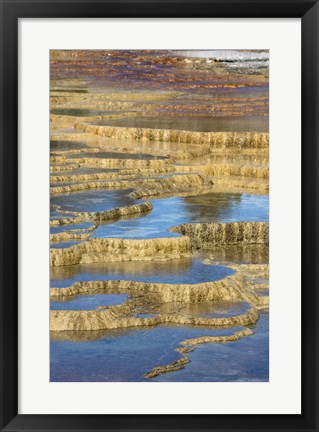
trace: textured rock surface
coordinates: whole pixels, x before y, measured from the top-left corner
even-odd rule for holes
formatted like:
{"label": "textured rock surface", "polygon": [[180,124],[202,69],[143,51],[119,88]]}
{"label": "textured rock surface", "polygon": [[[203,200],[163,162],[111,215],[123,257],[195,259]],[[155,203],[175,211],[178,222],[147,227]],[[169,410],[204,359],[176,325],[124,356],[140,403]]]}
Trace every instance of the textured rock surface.
{"label": "textured rock surface", "polygon": [[[268,79],[260,69],[249,75],[247,69],[238,74],[216,61],[182,59],[160,54],[156,56],[139,53],[127,72],[128,79],[124,84],[131,83],[132,66],[140,74],[140,65],[144,58],[160,67],[154,76],[154,68],[143,69],[149,88],[139,88],[140,83],[126,91],[116,89],[116,81],[120,75],[111,51],[105,51],[100,59],[98,51],[90,54],[95,59],[91,64],[86,52],[56,51],[51,54],[53,76],[57,70],[56,81],[51,81],[50,106],[53,111],[50,117],[52,149],[50,156],[51,195],[98,189],[113,190],[133,189],[130,197],[137,200],[144,197],[187,196],[211,191],[267,193],[269,172],[269,134],[262,132],[226,132],[238,124],[241,131],[242,121],[254,124],[249,130],[263,131],[268,128],[252,129],[258,124],[252,119],[259,116],[260,124],[265,124],[263,117],[268,115],[268,91],[260,90],[253,97],[254,90],[232,94],[229,90],[243,87],[247,89],[267,85]],[[249,259],[250,262],[268,259],[269,226],[265,223],[247,222],[224,224],[184,224],[171,229],[185,237],[136,240],[113,238],[101,238],[89,239],[91,233],[100,223],[142,215],[152,210],[151,203],[139,203],[135,205],[96,212],[91,211],[71,212],[55,208],[62,218],[50,222],[50,226],[69,225],[91,221],[93,226],[85,230],[71,230],[50,234],[51,241],[78,240],[82,242],[68,248],[51,250],[50,261],[52,267],[120,261],[142,261],[171,260],[198,253],[194,249],[211,248],[210,258],[206,258],[205,265],[218,264],[218,258],[237,273],[222,280],[196,284],[174,284],[113,280],[78,282],[66,288],[50,288],[51,299],[71,300],[73,296],[126,293],[129,299],[117,306],[103,306],[93,310],[59,310],[50,312],[50,329],[55,335],[69,334],[72,341],[81,334],[81,340],[91,340],[89,334],[110,329],[171,325],[198,326],[212,326],[220,329],[254,324],[259,319],[259,310],[268,307],[268,265],[234,265],[233,260]],[[160,128],[136,127],[125,127],[136,124],[136,117],[146,125],[145,119],[167,117],[168,123],[177,128],[182,117],[198,118],[200,128],[210,119],[218,124],[222,116],[238,119],[224,132],[202,132]],[[184,356],[168,365],[158,367],[144,375],[149,378],[182,368],[190,361],[185,355],[199,344],[232,342],[252,333],[250,329],[244,329],[230,335],[208,336],[184,340],[176,350]],[[210,318],[184,313],[185,305],[221,301],[239,301],[251,306],[240,315]],[[67,76],[67,80],[61,80],[62,59],[67,59],[68,74],[85,70],[98,77],[99,86],[108,82],[109,88],[106,92],[96,85],[87,91],[88,81]],[[229,262],[227,249],[230,245],[237,249]],[[103,71],[106,63],[112,72],[109,76]],[[216,95],[213,89],[228,89]],[[214,259],[217,246],[221,250]],[[184,74],[175,74],[180,67]],[[203,72],[209,79],[203,82]],[[124,127],[112,126],[122,122]],[[78,268],[70,267],[76,274]],[[121,61],[124,70],[127,65]]]}
{"label": "textured rock surface", "polygon": [[145,296],[152,295],[152,300],[155,296],[157,303],[165,303],[180,302],[193,303],[209,301],[228,300],[237,300],[246,301],[253,305],[258,305],[260,301],[260,297],[251,289],[252,284],[248,282],[243,274],[236,274],[221,280],[197,284],[177,284],[149,283],[132,281],[120,280],[92,281],[88,282],[77,282],[70,287],[62,288],[51,288],[50,293],[51,297],[67,297],[81,294],[108,293],[124,293],[137,294]]}
{"label": "textured rock surface", "polygon": [[144,197],[164,195],[172,195],[187,192],[191,193],[191,191],[195,189],[199,189],[206,186],[211,187],[212,182],[200,175],[196,174],[191,174],[187,175],[175,175],[168,178],[163,179],[159,179],[155,181],[151,182],[144,182],[140,187],[130,194],[131,198],[140,199]]}
{"label": "textured rock surface", "polygon": [[191,243],[189,237],[158,238],[142,240],[138,240],[111,238],[95,238],[79,244],[63,249],[51,249],[50,254],[50,266],[56,266],[73,265],[83,263],[97,263],[121,261],[156,260],[169,260],[191,255]]}
{"label": "textured rock surface", "polygon": [[69,185],[50,187],[50,194],[52,195],[63,194],[71,192],[94,189],[122,190],[139,188],[131,194],[132,197],[138,199],[147,196],[165,194],[169,194],[183,192],[202,187],[206,184],[211,186],[211,183],[202,176],[198,174],[187,174],[185,175],[174,175],[164,179],[160,178],[154,179],[133,180],[105,181],[106,182],[101,181],[82,183],[78,183]]}
{"label": "textured rock surface", "polygon": [[59,212],[66,214],[73,214],[76,216],[74,218],[70,218],[53,220],[50,223],[51,226],[67,225],[72,224],[81,223],[85,221],[89,221],[100,222],[110,220],[115,220],[127,216],[146,213],[152,210],[152,204],[148,202],[143,203],[129,206],[119,207],[109,210],[97,212],[74,212],[62,211],[58,209]]}
{"label": "textured rock surface", "polygon": [[211,177],[230,176],[246,177],[268,179],[269,175],[269,167],[258,167],[249,165],[245,165],[226,163],[216,163],[208,165],[184,167],[178,167],[178,170],[186,172],[195,171],[203,175]]}
{"label": "textured rock surface", "polygon": [[[198,284],[175,284],[149,283],[121,280],[92,281],[88,282],[76,282],[72,286],[64,288],[51,288],[50,293],[51,298],[67,298],[71,296],[101,293],[109,294],[120,293],[127,293],[131,297],[121,305],[98,308],[94,311],[51,311],[50,325],[51,331],[72,331],[101,330],[111,328],[124,328],[138,326],[151,326],[168,324],[197,325],[225,327],[244,326],[256,322],[259,316],[258,309],[265,307],[268,303],[268,297],[256,295],[254,282],[245,276],[246,272],[254,271],[254,277],[265,271],[265,266],[250,268],[245,266],[242,271],[221,280]],[[217,302],[221,300],[244,301],[250,304],[251,308],[241,315],[217,318],[184,315],[181,307],[168,314],[161,312],[161,304],[185,304],[205,302]],[[150,309],[155,315],[148,318],[140,318],[132,315],[139,313],[149,313]],[[197,343],[206,342],[203,340]]]}
{"label": "textured rock surface", "polygon": [[[236,341],[241,338],[247,336],[254,334],[250,329],[245,329],[234,333],[233,335],[221,336],[208,336],[200,337],[195,339],[191,339],[185,340],[181,342],[182,348],[178,348],[175,350],[181,354],[185,354],[193,350],[194,346],[205,343],[224,343]],[[179,359],[168,365],[155,367],[149,372],[143,375],[148,378],[153,378],[161,374],[176,371],[184,368],[184,365],[190,362],[189,357],[185,356]]]}
{"label": "textured rock surface", "polygon": [[74,311],[62,310],[56,310],[50,311],[50,331],[68,331],[89,330],[87,331],[108,329],[125,328],[143,326],[150,326],[174,324],[197,326],[230,327],[243,326],[253,324],[258,320],[259,315],[256,308],[252,308],[244,314],[235,317],[223,318],[210,318],[192,317],[164,314],[149,318],[128,317],[122,317],[124,307],[120,306],[112,306],[107,309],[98,311],[98,310],[93,311],[79,310]]}
{"label": "textured rock surface", "polygon": [[87,132],[96,134],[100,136],[116,139],[137,139],[135,140],[147,139],[151,141],[178,142],[197,144],[209,144],[213,147],[220,148],[265,148],[269,147],[269,138],[268,133],[259,133],[215,132],[197,132],[181,130],[163,129],[133,128],[129,128],[105,126],[100,126],[90,125],[84,122],[78,122],[74,128]]}
{"label": "textured rock surface", "polygon": [[269,223],[265,222],[235,222],[233,223],[214,223],[210,224],[206,223],[190,224],[183,224],[172,228],[171,231],[185,235],[191,239],[193,248],[209,248],[214,245],[247,244],[263,244],[268,245],[269,241]]}
{"label": "textured rock surface", "polygon": [[157,174],[164,174],[171,173],[173,169],[172,167],[169,167],[161,169],[141,169],[121,170],[121,174],[117,173],[119,172],[86,174],[64,175],[57,175],[51,176],[50,181],[54,183],[61,182],[78,182],[83,181],[106,180],[112,180],[120,178],[123,179],[135,179],[140,176],[143,177],[151,177]]}

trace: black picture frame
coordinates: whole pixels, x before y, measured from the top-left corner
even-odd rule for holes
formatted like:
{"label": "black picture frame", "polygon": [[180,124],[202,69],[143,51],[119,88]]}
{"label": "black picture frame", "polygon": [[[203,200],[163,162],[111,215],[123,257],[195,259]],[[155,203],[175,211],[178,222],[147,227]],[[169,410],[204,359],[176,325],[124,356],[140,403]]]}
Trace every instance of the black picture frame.
{"label": "black picture frame", "polygon": [[[1,0],[1,148],[1,257],[0,261],[1,285],[1,409],[0,426],[2,431],[184,431],[319,431],[318,412],[318,273],[318,149],[318,96],[319,58],[318,54],[319,40],[319,1],[309,0],[148,0],[116,0],[108,1],[70,0],[66,1],[52,0],[33,1],[27,0]],[[190,18],[206,17],[223,18],[301,18],[302,26],[302,415],[296,415],[22,415],[18,414],[18,159],[18,18],[62,18],[118,17],[137,18],[152,17],[167,17]]]}

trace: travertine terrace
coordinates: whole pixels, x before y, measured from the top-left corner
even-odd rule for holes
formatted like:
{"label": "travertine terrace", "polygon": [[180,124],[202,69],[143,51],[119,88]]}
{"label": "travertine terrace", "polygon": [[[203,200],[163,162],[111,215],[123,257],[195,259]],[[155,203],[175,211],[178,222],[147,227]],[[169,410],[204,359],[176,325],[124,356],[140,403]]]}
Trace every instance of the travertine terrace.
{"label": "travertine terrace", "polygon": [[[173,351],[167,348],[173,358],[172,362],[151,364],[140,373],[141,380],[151,380],[186,371],[198,344],[236,344],[245,337],[254,342],[254,326],[258,326],[259,315],[268,310],[268,261],[269,230],[267,205],[269,176],[268,91],[268,58],[266,52],[248,52],[223,61],[217,54],[192,56],[172,51],[72,51],[51,51],[50,112],[50,182],[51,210],[50,228],[51,304],[57,305],[71,304],[70,308],[50,308],[50,327],[52,340],[61,343],[90,340],[99,332],[144,330],[169,327],[203,330],[203,334],[181,339]],[[178,268],[200,268],[196,274],[175,279],[160,269]],[[111,296],[127,296],[125,300],[112,304],[102,302]],[[208,311],[230,304],[214,314]],[[84,303],[88,297],[94,306]],[[83,305],[72,309],[73,303]],[[162,351],[167,346],[163,338]],[[205,313],[198,313],[205,306]]]}

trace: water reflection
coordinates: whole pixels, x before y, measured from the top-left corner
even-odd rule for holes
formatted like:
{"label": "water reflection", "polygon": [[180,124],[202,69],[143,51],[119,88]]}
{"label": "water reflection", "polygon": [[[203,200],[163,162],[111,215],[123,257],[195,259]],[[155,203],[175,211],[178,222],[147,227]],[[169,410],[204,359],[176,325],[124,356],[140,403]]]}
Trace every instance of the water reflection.
{"label": "water reflection", "polygon": [[237,132],[268,132],[268,117],[257,117],[253,116],[245,117],[213,117],[209,118],[205,117],[159,117],[154,116],[150,117],[133,117],[108,120],[109,119],[92,121],[92,124],[101,125],[107,125],[119,127],[141,128],[164,129],[183,130],[203,132],[226,132],[230,131]]}
{"label": "water reflection", "polygon": [[210,250],[211,257],[217,262],[225,263],[227,266],[227,262],[244,263],[250,264],[265,263],[269,263],[269,246],[260,244],[261,245],[255,244],[257,245],[237,245],[217,246],[213,246]]}
{"label": "water reflection", "polygon": [[161,305],[156,312],[163,314],[168,314],[177,313],[180,315],[190,317],[194,316],[210,318],[218,318],[235,316],[243,314],[248,311],[251,307],[250,303],[239,301],[233,301],[219,300],[221,301],[189,303],[173,302],[175,303],[166,303]]}
{"label": "water reflection", "polygon": [[138,261],[109,263],[82,265],[55,267],[51,267],[51,287],[63,287],[68,286],[77,281],[110,280],[124,280],[178,284],[187,283],[197,283],[218,280],[235,273],[233,270],[222,265],[207,265],[203,264],[201,259],[188,257],[169,261],[156,261],[152,262],[142,261]]}
{"label": "water reflection", "polygon": [[109,210],[116,207],[131,205],[135,203],[135,200],[129,197],[129,193],[133,190],[122,190],[116,191],[106,190],[89,190],[91,191],[74,192],[67,194],[59,195],[51,197],[51,204],[62,206],[63,209],[68,210],[81,212],[84,211],[98,211]]}
{"label": "water reflection", "polygon": [[77,150],[82,149],[88,147],[86,143],[85,142],[73,141],[54,140],[50,140],[50,150],[53,151],[60,151],[73,150]]}
{"label": "water reflection", "polygon": [[51,371],[50,380],[72,382],[99,381],[205,381],[268,381],[268,313],[262,313],[260,320],[252,327],[254,334],[234,342],[219,344],[205,344],[197,346],[194,351],[188,354],[191,361],[183,370],[161,375],[152,380],[145,379],[144,374],[156,366],[168,364],[181,357],[175,350],[182,340],[204,336],[229,335],[241,329],[237,328],[224,329],[172,326],[110,330],[95,332],[69,332],[51,333]]}
{"label": "water reflection", "polygon": [[50,110],[51,114],[62,115],[70,116],[85,117],[95,116],[102,115],[106,115],[115,114],[119,112],[117,111],[93,110],[89,109],[73,108],[60,108],[58,109],[54,109]]}
{"label": "water reflection", "polygon": [[269,199],[268,195],[256,195],[229,193],[210,193],[186,197],[174,197],[152,200],[153,210],[143,217],[129,220],[119,220],[112,223],[100,224],[98,228],[93,232],[93,237],[113,237],[138,238],[147,238],[177,236],[176,233],[168,232],[171,227],[184,223],[203,223],[224,222],[247,221],[268,221],[268,207]]}
{"label": "water reflection", "polygon": [[127,299],[127,295],[121,294],[115,294],[95,293],[94,295],[82,294],[83,295],[64,297],[56,297],[51,299],[50,306],[50,310],[93,310],[101,306],[108,306],[117,305],[123,303]]}
{"label": "water reflection", "polygon": [[108,159],[117,159],[150,160],[162,160],[167,159],[167,157],[161,156],[156,156],[148,154],[142,153],[132,153],[110,152],[106,152],[102,151],[98,152],[91,152],[87,151],[89,152],[78,154],[74,154],[68,155],[69,159],[75,159],[80,157],[83,158]]}

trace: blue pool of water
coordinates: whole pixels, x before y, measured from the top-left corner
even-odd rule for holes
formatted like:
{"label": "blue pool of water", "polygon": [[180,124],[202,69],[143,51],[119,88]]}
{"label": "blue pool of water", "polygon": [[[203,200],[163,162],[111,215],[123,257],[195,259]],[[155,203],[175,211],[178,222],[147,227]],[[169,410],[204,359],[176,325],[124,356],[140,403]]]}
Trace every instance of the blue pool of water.
{"label": "blue pool of water", "polygon": [[134,117],[115,119],[92,120],[92,124],[101,125],[107,125],[119,127],[147,128],[158,129],[186,130],[190,131],[211,132],[227,131],[242,132],[268,132],[268,117],[262,116],[228,117],[224,116],[218,117],[189,117],[185,116],[175,117],[165,117],[161,116],[153,117]]}
{"label": "blue pool of water", "polygon": [[51,287],[63,287],[68,286],[78,281],[109,280],[124,280],[178,284],[187,283],[198,283],[222,279],[227,276],[234,274],[234,270],[222,265],[206,265],[202,263],[200,258],[188,258],[183,258],[170,261],[152,261],[105,263],[97,264],[51,267]]}
{"label": "blue pool of water", "polygon": [[[66,194],[53,196],[51,198],[51,204],[53,204],[61,206],[62,210],[66,210],[82,212],[89,211],[100,211],[113,209],[115,207],[125,206],[134,204],[136,201],[128,196],[132,190],[121,190],[117,191],[105,190],[89,190],[91,191],[74,192]],[[67,216],[59,214],[59,218],[64,218]],[[54,209],[52,209],[53,213]]]}
{"label": "blue pool of water", "polygon": [[68,159],[87,158],[110,159],[123,159],[146,160],[163,160],[169,158],[162,156],[154,155],[143,153],[133,153],[111,152],[104,151],[98,152],[91,152],[88,150],[87,152],[79,154],[72,154],[68,155]]}
{"label": "blue pool of water", "polygon": [[206,344],[198,345],[193,352],[188,353],[190,361],[182,370],[161,375],[151,380],[144,377],[145,373],[149,372],[154,367],[171,363],[181,357],[175,350],[183,340],[209,335],[226,335],[241,330],[237,328],[218,330],[194,327],[167,326],[148,328],[137,328],[102,331],[72,332],[51,333],[51,347],[50,351],[51,365],[50,381],[55,382],[63,381],[70,382],[145,381],[149,382],[160,381],[209,381],[225,382],[240,381],[268,381],[269,377],[268,362],[269,353],[268,344],[268,313],[263,313],[257,323],[252,327],[254,334],[234,342]]}
{"label": "blue pool of water", "polygon": [[57,249],[63,249],[68,248],[74,245],[78,244],[82,242],[81,240],[74,240],[70,241],[61,241],[57,243],[53,243],[55,242],[50,243],[50,248]]}
{"label": "blue pool of water", "polygon": [[57,297],[52,299],[50,303],[50,310],[93,310],[101,306],[108,306],[117,305],[123,303],[127,299],[127,295],[123,294],[96,294],[92,295],[81,295],[61,298]]}
{"label": "blue pool of water", "polygon": [[91,222],[82,222],[84,223],[65,225],[55,226],[51,226],[50,229],[50,234],[59,233],[66,231],[81,230],[85,230],[92,227],[94,224]]}
{"label": "blue pool of water", "polygon": [[268,221],[269,217],[268,213],[269,199],[268,195],[233,194],[219,193],[210,193],[188,197],[172,197],[168,198],[151,200],[153,207],[152,211],[144,215],[133,219],[113,221],[113,223],[101,224],[94,232],[92,237],[114,237],[137,238],[147,238],[177,236],[178,234],[167,231],[172,227],[184,223],[200,223],[251,221]]}

